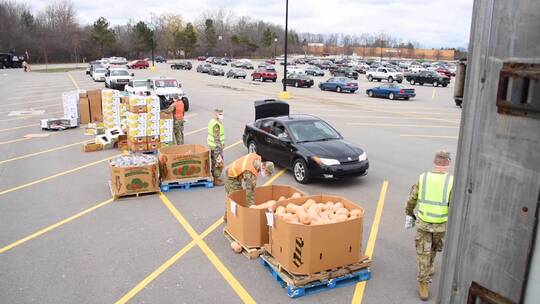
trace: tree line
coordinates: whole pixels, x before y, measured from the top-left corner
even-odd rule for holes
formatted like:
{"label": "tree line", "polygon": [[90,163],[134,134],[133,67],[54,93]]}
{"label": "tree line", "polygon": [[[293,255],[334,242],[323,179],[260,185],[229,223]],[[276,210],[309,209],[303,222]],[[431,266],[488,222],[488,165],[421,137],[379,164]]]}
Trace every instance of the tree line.
{"label": "tree line", "polygon": [[[76,18],[76,12],[73,3],[64,0],[51,3],[38,12],[32,12],[28,5],[11,1],[1,0],[0,5],[0,19],[2,23],[0,30],[0,52],[14,51],[16,55],[23,55],[28,52],[30,62],[80,62],[112,56],[120,56],[133,59],[150,57],[150,52],[153,46],[155,55],[161,55],[167,58],[190,58],[201,55],[207,56],[250,57],[270,57],[282,54],[285,32],[282,26],[244,16],[236,16],[232,12],[220,9],[203,12],[194,20],[188,21],[178,14],[151,15],[147,20],[133,21],[120,25],[113,25],[104,17],[100,17],[91,24],[81,24]],[[399,47],[413,49],[419,47],[418,43],[402,40],[383,33],[375,34],[364,33],[357,35],[301,33],[290,29],[288,37],[288,47],[290,53],[302,54],[310,43],[322,43],[328,46],[342,46],[345,54],[351,54],[354,47]]]}

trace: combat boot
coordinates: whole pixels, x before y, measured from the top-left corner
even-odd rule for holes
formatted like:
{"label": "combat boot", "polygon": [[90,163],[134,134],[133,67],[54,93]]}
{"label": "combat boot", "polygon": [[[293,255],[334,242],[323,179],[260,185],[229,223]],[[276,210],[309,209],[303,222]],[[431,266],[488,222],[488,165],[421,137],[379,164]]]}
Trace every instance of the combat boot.
{"label": "combat boot", "polygon": [[214,185],[217,186],[223,186],[224,184],[224,183],[221,179],[217,178],[215,179],[214,180]]}
{"label": "combat boot", "polygon": [[429,297],[429,287],[428,282],[420,282],[419,285],[419,295],[421,300],[423,301],[427,301]]}

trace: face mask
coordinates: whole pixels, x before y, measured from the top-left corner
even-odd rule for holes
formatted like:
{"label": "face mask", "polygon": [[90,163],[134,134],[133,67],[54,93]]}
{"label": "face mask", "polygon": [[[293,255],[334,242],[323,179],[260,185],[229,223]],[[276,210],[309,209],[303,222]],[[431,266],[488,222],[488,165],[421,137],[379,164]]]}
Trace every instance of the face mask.
{"label": "face mask", "polygon": [[263,177],[267,176],[266,175],[266,170],[262,169],[260,171],[260,175]]}
{"label": "face mask", "polygon": [[219,113],[218,118],[220,121],[223,120],[223,116],[224,115],[220,114]]}

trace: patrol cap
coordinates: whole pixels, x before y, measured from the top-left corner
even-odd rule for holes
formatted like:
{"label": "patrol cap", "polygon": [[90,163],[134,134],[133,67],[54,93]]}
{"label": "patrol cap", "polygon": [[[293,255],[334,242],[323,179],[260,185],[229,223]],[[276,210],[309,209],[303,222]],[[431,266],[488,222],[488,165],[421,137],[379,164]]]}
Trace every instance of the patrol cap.
{"label": "patrol cap", "polygon": [[268,161],[266,162],[265,163],[266,172],[270,175],[272,175],[274,173],[275,167],[273,162]]}
{"label": "patrol cap", "polygon": [[451,160],[450,156],[450,152],[444,150],[440,150],[435,153],[435,160]]}
{"label": "patrol cap", "polygon": [[223,113],[223,109],[219,108],[214,109],[215,112],[219,114],[222,114]]}

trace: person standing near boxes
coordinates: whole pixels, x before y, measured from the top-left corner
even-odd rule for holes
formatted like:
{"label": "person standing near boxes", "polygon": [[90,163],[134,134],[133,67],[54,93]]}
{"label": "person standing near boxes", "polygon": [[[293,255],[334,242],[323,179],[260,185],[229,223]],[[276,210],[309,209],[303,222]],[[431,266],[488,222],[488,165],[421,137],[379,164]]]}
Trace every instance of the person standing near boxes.
{"label": "person standing near boxes", "polygon": [[[436,152],[434,162],[436,168],[432,171],[421,174],[417,182],[412,187],[405,210],[406,216],[405,228],[417,227],[417,234],[415,239],[415,243],[417,252],[418,268],[419,294],[421,300],[427,301],[429,297],[429,284],[434,273],[434,261],[437,252],[442,252],[448,216],[449,204],[453,182],[453,176],[448,173],[448,168],[450,164],[450,153],[443,150]],[[414,214],[414,210],[417,205],[418,209],[417,215]]]}
{"label": "person standing near boxes", "polygon": [[[267,176],[271,176],[274,172],[274,165],[271,161],[263,162],[261,156],[255,153],[250,153],[236,160],[230,165],[228,167],[226,171],[226,176],[225,189],[228,197],[233,191],[242,190],[242,184],[244,185],[246,192],[246,201],[248,207],[255,203],[255,191],[258,175]],[[226,221],[226,212],[225,210],[224,220]]]}
{"label": "person standing near boxes", "polygon": [[210,149],[211,159],[211,170],[214,181],[214,186],[223,186],[223,182],[221,179],[221,175],[224,164],[223,151],[225,142],[225,138],[224,129],[222,122],[223,118],[223,109],[215,109],[215,116],[208,124],[208,130],[207,143]]}
{"label": "person standing near boxes", "polygon": [[163,112],[169,113],[173,113],[173,129],[175,141],[175,145],[184,145],[184,137],[183,133],[184,125],[184,115],[185,111],[183,102],[177,95],[173,95],[173,103]]}

